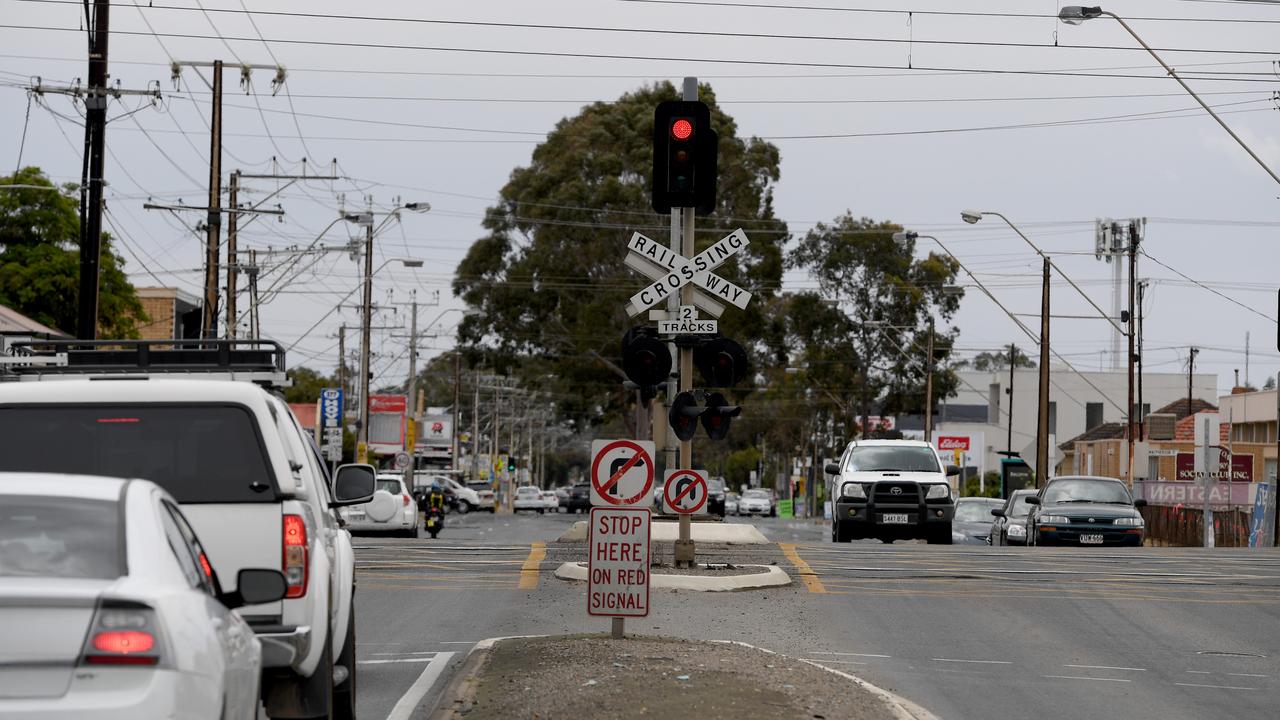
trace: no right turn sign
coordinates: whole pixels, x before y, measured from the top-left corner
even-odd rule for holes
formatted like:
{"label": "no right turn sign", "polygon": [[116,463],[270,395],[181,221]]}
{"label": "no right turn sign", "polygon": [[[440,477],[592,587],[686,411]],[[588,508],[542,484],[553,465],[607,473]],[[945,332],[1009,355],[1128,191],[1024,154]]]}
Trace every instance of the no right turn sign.
{"label": "no right turn sign", "polygon": [[619,440],[597,440],[592,443],[592,463],[590,476],[592,505],[599,507],[622,507],[634,505],[648,505],[654,477],[654,443],[650,441]]}

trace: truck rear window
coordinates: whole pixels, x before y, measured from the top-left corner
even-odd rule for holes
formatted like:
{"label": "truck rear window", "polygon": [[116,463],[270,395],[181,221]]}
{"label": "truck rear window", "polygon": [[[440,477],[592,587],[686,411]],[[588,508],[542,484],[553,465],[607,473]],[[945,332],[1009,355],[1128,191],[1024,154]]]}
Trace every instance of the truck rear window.
{"label": "truck rear window", "polygon": [[0,471],[69,473],[147,479],[159,484],[181,503],[245,503],[277,501],[276,487],[256,424],[247,409],[238,406],[202,405],[169,406],[147,405],[45,405],[0,407]]}

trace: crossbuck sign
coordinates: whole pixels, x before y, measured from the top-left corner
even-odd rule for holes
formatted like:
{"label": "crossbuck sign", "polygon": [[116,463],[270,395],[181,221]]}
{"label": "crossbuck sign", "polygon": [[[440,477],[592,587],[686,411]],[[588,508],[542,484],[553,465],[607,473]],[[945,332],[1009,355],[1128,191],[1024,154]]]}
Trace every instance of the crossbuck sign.
{"label": "crossbuck sign", "polygon": [[745,310],[751,298],[750,293],[711,271],[747,246],[750,242],[744,232],[739,228],[692,258],[686,258],[665,246],[637,232],[632,237],[628,245],[629,253],[624,263],[654,280],[651,284],[631,297],[628,307],[629,314],[634,317],[674,295],[685,285],[692,283],[698,286],[693,295],[694,305],[717,318],[723,311],[723,301]]}

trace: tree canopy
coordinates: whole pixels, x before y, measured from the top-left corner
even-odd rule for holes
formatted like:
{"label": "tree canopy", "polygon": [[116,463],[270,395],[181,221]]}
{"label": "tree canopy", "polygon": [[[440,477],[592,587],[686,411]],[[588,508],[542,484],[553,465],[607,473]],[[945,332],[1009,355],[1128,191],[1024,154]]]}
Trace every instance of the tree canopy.
{"label": "tree canopy", "polygon": [[975,370],[985,372],[989,371],[998,372],[1007,369],[1009,365],[1010,354],[1013,354],[1014,368],[1036,368],[1036,363],[1027,354],[1015,345],[1010,352],[981,352],[970,360],[961,361],[957,366],[964,367],[971,367]]}
{"label": "tree canopy", "polygon": [[[483,223],[489,233],[475,242],[456,272],[453,291],[477,312],[462,322],[458,333],[469,363],[516,374],[531,385],[549,388],[565,415],[591,425],[618,415],[631,398],[621,387],[620,346],[623,331],[632,323],[623,306],[647,281],[623,266],[627,241],[637,231],[663,243],[669,239],[669,216],[652,212],[649,195],[654,107],[659,101],[679,99],[677,90],[668,82],[630,92],[613,102],[588,104],[574,117],[562,119],[534,151],[529,165],[515,169]],[[777,352],[783,340],[764,313],[781,282],[786,225],[774,217],[771,190],[780,177],[778,148],[757,138],[739,138],[735,122],[716,105],[714,91],[703,85],[700,98],[709,105],[719,138],[719,183],[715,213],[698,218],[698,251],[741,226],[752,243],[717,273],[756,294],[747,311],[728,312],[721,320],[721,331],[757,352]]]}
{"label": "tree canopy", "polygon": [[[79,228],[77,188],[73,185],[55,186],[38,167],[27,167],[8,177],[0,177],[0,185],[12,184],[32,187],[0,191],[0,302],[37,321],[71,334],[76,328],[79,287]],[[99,335],[108,338],[137,338],[137,326],[147,319],[136,293],[123,270],[124,260],[111,249],[111,237],[104,232],[101,246],[98,309]]]}

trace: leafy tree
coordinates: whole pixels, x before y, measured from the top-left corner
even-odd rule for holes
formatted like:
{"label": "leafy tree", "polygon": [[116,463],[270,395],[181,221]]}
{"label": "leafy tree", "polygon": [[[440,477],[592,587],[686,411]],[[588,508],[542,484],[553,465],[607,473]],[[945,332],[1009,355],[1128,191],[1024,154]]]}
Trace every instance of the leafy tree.
{"label": "leafy tree", "polygon": [[1263,386],[1263,390],[1271,390],[1276,388],[1276,381],[1274,377],[1268,377]]}
{"label": "leafy tree", "polygon": [[[0,302],[44,324],[72,334],[76,329],[79,282],[79,229],[77,188],[73,185],[55,186],[38,167],[26,167],[9,177],[0,177],[0,185],[11,184],[37,187],[0,191]],[[107,338],[136,338],[138,325],[148,320],[134,289],[123,271],[123,259],[111,249],[110,236],[104,232],[102,239],[98,307],[99,334]]]}
{"label": "leafy tree", "polygon": [[[981,352],[971,360],[963,360],[957,363],[957,367],[971,367],[975,370],[982,372],[999,372],[1008,369],[1010,353],[1006,352]],[[1036,368],[1036,363],[1023,351],[1015,345],[1012,349],[1015,368]]]}
{"label": "leafy tree", "polygon": [[294,403],[304,403],[317,402],[323,389],[337,386],[337,380],[306,367],[300,366],[286,370],[287,377],[293,381],[293,385],[285,390],[284,394],[287,402]]}
{"label": "leafy tree", "polygon": [[[620,415],[629,425],[635,413],[623,412],[635,396],[621,387],[620,338],[632,321],[623,309],[629,297],[648,281],[623,266],[628,239],[637,231],[661,242],[669,238],[669,216],[652,213],[649,194],[654,106],[659,102],[680,97],[672,84],[662,83],[624,95],[615,102],[597,102],[560,121],[533,153],[530,165],[515,169],[483,222],[489,233],[475,242],[458,268],[452,289],[476,312],[459,326],[459,339],[471,366],[483,365],[553,391],[562,413],[580,428]],[[715,214],[698,218],[698,250],[741,226],[752,243],[718,272],[756,295],[746,312],[732,309],[721,320],[721,331],[759,352],[775,352],[783,343],[764,313],[781,280],[786,225],[773,216],[772,188],[779,178],[779,150],[764,140],[738,138],[735,122],[717,106],[711,88],[703,85],[700,97],[709,105],[719,138],[719,189]]]}
{"label": "leafy tree", "polygon": [[[787,260],[790,267],[809,271],[821,293],[805,292],[792,297],[786,310],[788,332],[804,370],[810,402],[830,408],[835,420],[851,428],[864,426],[868,415],[923,411],[930,317],[939,325],[950,319],[958,308],[960,296],[943,290],[953,281],[960,267],[951,257],[933,252],[916,259],[914,241],[894,241],[893,234],[899,226],[845,214],[830,224],[818,223],[798,244]],[[955,391],[956,380],[948,362],[958,330],[937,328],[934,337],[934,401]]]}

